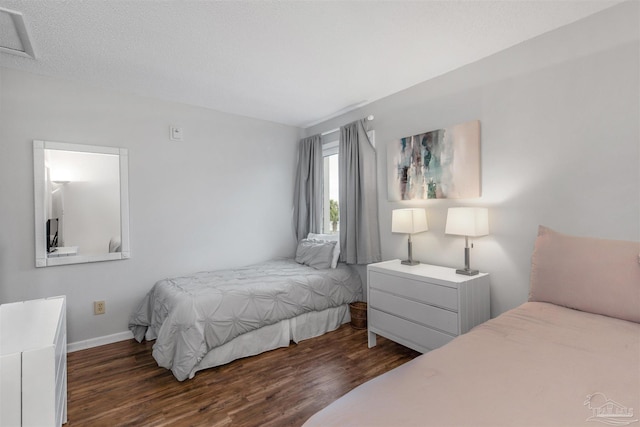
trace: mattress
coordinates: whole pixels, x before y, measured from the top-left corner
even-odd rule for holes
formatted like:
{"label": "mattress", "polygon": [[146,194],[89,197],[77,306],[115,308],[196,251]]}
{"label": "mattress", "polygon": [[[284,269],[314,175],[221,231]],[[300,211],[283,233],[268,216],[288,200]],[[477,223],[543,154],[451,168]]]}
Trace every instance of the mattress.
{"label": "mattress", "polygon": [[310,418],[304,427],[355,426],[552,426],[623,425],[637,422],[640,408],[640,324],[615,318],[576,310],[542,302],[528,302],[478,326],[445,346],[425,354],[402,366],[358,387]]}
{"label": "mattress", "polygon": [[153,347],[153,356],[159,365],[170,370],[179,381],[186,379],[208,352],[248,332],[314,311],[321,311],[362,299],[362,288],[359,274],[352,268],[341,263],[334,269],[317,270],[288,259],[280,259],[234,269],[203,272],[188,276],[162,280],[156,283],[131,316],[129,326],[138,342],[144,338],[157,341]]}

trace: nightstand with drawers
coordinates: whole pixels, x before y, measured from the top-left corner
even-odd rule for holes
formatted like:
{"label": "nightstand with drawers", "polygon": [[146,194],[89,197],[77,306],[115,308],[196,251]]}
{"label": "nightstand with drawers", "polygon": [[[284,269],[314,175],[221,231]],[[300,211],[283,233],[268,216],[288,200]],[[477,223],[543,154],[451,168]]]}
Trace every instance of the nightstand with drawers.
{"label": "nightstand with drawers", "polygon": [[490,318],[490,303],[489,274],[483,273],[473,276],[460,275],[452,268],[423,264],[412,266],[402,265],[398,259],[379,263],[371,264],[367,267],[368,287],[368,344],[370,348],[376,345],[376,336],[380,335],[413,349],[423,353],[438,348]]}

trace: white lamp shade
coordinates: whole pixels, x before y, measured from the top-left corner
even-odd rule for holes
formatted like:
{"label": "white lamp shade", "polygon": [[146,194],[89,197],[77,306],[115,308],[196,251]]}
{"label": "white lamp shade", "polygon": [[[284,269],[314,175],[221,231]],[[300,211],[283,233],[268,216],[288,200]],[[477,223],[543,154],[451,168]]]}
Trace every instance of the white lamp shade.
{"label": "white lamp shade", "polygon": [[415,208],[409,208],[405,209],[396,209],[392,211],[392,233],[406,233],[410,234],[422,232],[428,230],[426,213],[425,209]]}
{"label": "white lamp shade", "polygon": [[57,183],[68,183],[72,181],[72,171],[65,169],[55,168],[57,169],[50,169],[49,174],[50,172],[50,181]]}
{"label": "white lamp shade", "polygon": [[458,207],[454,208],[449,208],[448,211],[445,232],[447,234],[475,237],[484,236],[489,234],[488,225],[488,210],[485,208],[469,207]]}

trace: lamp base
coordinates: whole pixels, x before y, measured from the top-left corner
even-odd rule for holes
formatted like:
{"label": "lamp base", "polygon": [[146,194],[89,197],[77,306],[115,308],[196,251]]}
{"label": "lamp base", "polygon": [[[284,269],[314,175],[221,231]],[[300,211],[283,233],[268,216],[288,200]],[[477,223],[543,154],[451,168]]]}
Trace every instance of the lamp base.
{"label": "lamp base", "polygon": [[420,262],[415,260],[403,260],[402,259],[401,264],[405,265],[414,266],[420,264]]}
{"label": "lamp base", "polygon": [[478,270],[466,269],[457,269],[456,272],[457,274],[468,275],[466,276],[471,276],[479,274],[479,272]]}

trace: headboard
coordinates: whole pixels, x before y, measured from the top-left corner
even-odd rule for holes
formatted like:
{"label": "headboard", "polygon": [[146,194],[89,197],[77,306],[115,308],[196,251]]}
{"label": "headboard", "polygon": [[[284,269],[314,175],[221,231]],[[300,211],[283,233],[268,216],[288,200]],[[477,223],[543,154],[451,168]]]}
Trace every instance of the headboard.
{"label": "headboard", "polygon": [[579,310],[613,317],[640,323],[640,242],[622,241],[570,236],[556,232],[544,226],[540,226],[532,258],[529,301],[547,302]]}

